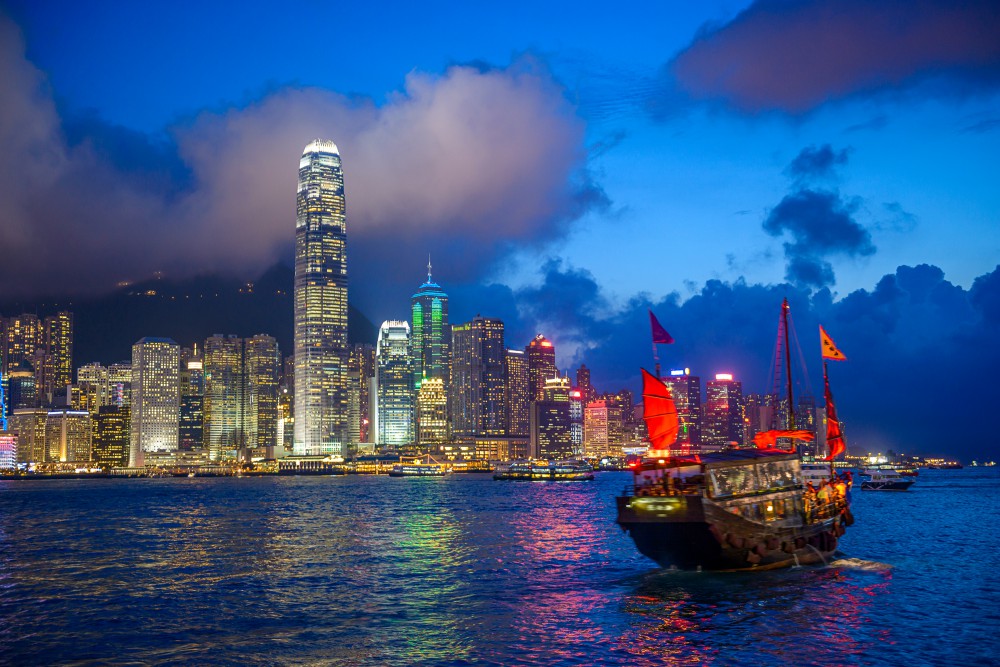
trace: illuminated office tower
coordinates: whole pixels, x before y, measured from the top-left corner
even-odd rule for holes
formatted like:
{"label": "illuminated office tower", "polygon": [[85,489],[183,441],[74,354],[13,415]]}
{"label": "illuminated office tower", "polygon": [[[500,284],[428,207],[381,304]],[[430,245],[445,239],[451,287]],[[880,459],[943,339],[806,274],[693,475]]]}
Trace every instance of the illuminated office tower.
{"label": "illuminated office tower", "polygon": [[107,405],[101,407],[93,419],[93,433],[91,461],[100,468],[127,467],[129,455],[130,426],[129,411],[128,407],[120,407]]}
{"label": "illuminated office tower", "polygon": [[30,363],[42,339],[41,330],[41,325],[36,315],[27,313],[17,316],[6,318],[4,332],[4,350],[2,372],[5,377],[9,369],[23,362]]}
{"label": "illuminated office tower", "polygon": [[377,377],[377,444],[400,448],[412,448],[415,442],[414,417],[413,363],[410,353],[410,328],[408,323],[403,321],[384,321],[380,328],[376,351]]}
{"label": "illuminated office tower", "polygon": [[677,412],[679,425],[675,454],[681,454],[688,453],[699,448],[701,442],[702,418],[700,377],[690,375],[690,369],[670,370],[670,376],[661,379],[669,389],[673,398]]}
{"label": "illuminated office tower", "polygon": [[596,400],[586,404],[584,420],[584,456],[592,458],[600,458],[608,455],[608,420],[608,407],[606,401]]}
{"label": "illuminated office tower", "polygon": [[173,340],[165,338],[146,337],[139,340],[132,348],[130,454],[129,466],[143,466],[146,452],[170,452],[178,450],[179,404],[179,346]]}
{"label": "illuminated office tower", "polygon": [[541,400],[548,379],[558,377],[555,360],[555,352],[554,345],[541,334],[537,334],[525,349],[528,358],[529,384],[533,389],[533,395],[532,400]]}
{"label": "illuminated office tower", "polygon": [[294,321],[295,388],[294,393],[294,454],[309,455],[327,453],[340,454],[342,444],[348,441],[348,293],[345,202],[343,176],[338,148],[333,142],[317,140],[306,146],[299,164],[295,250]]}
{"label": "illuminated office tower", "polygon": [[53,356],[47,352],[46,348],[39,346],[28,360],[35,372],[35,386],[39,404],[45,406],[52,405],[58,396],[55,389]]}
{"label": "illuminated office tower", "polygon": [[191,348],[184,348],[181,352],[179,374],[179,435],[178,448],[184,452],[202,448],[204,441],[204,392],[205,388],[204,369],[204,361],[196,344]]}
{"label": "illuminated office tower", "polygon": [[555,377],[546,380],[541,399],[531,403],[530,426],[530,451],[533,458],[556,460],[570,458],[574,455],[572,447],[569,408],[569,397],[570,387],[568,378]]}
{"label": "illuminated office tower", "polygon": [[18,463],[41,463],[47,461],[46,436],[46,425],[48,410],[43,408],[23,408],[15,410],[8,422],[8,430],[18,433],[18,444],[17,455]]}
{"label": "illuminated office tower", "polygon": [[375,418],[372,408],[374,398],[371,393],[371,388],[375,375],[376,364],[375,359],[375,347],[369,344],[357,344],[351,347],[350,360],[350,368],[352,372],[356,371],[357,375],[351,381],[357,383],[358,404],[356,422],[351,425],[351,442],[358,442],[371,443],[375,441],[373,426]]}
{"label": "illuminated office tower", "polygon": [[508,413],[506,405],[506,350],[504,342],[504,323],[497,318],[485,318],[477,315],[471,322],[454,326],[452,332],[452,375],[449,398],[453,436],[505,435],[508,421]]}
{"label": "illuminated office tower", "polygon": [[533,396],[529,384],[528,363],[526,353],[522,350],[507,349],[505,358],[506,368],[506,399],[508,414],[507,435],[518,437],[527,437],[529,433],[529,406]]}
{"label": "illuminated office tower", "polygon": [[72,312],[61,311],[54,315],[45,318],[43,330],[45,347],[52,358],[52,393],[58,393],[73,381],[73,342],[74,328]]}
{"label": "illuminated office tower", "polygon": [[108,368],[108,374],[111,400],[109,404],[119,406],[128,406],[131,404],[132,368],[131,363],[127,362],[112,363]]}
{"label": "illuminated office tower", "polygon": [[92,422],[90,413],[85,411],[62,409],[48,411],[45,430],[46,448],[47,461],[72,462],[90,462],[91,456]]}
{"label": "illuminated office tower", "polygon": [[96,413],[100,407],[112,404],[109,369],[96,362],[82,366],[77,369],[77,385],[81,394],[91,397],[86,401],[88,406],[93,405],[92,413]]}
{"label": "illuminated office tower", "polygon": [[281,357],[276,339],[268,335],[260,334],[246,340],[245,345],[245,375],[246,379],[244,421],[247,448],[264,450],[259,453],[267,458],[274,458],[274,448],[277,444],[277,430],[279,415],[279,372]]}
{"label": "illuminated office tower", "polygon": [[444,382],[442,378],[428,378],[423,380],[417,393],[417,442],[420,450],[425,452],[438,448],[448,440],[447,395],[444,388]]}
{"label": "illuminated office tower", "polygon": [[597,393],[591,382],[591,373],[589,368],[584,364],[581,365],[576,372],[576,386],[580,391],[584,404],[590,403],[596,399]]}
{"label": "illuminated office tower", "polygon": [[631,392],[623,390],[617,393],[606,393],[599,396],[599,400],[603,401],[606,405],[607,411],[608,445],[607,452],[608,456],[620,456],[622,447],[627,437],[626,421],[628,417],[626,406],[631,406]]}
{"label": "illuminated office tower", "polygon": [[429,259],[427,280],[411,298],[412,320],[412,339],[411,344],[414,363],[414,388],[419,389],[423,379],[441,379],[446,392],[448,387],[450,360],[450,331],[448,323],[448,297],[441,287],[432,280],[431,264]]}
{"label": "illuminated office tower", "polygon": [[702,449],[709,452],[742,446],[744,439],[744,414],[741,382],[734,380],[732,374],[716,374],[715,379],[707,383],[702,436]]}
{"label": "illuminated office tower", "polygon": [[7,416],[11,416],[16,409],[37,407],[39,403],[36,388],[36,380],[34,371],[26,361],[12,366],[4,377],[5,387],[4,386]]}
{"label": "illuminated office tower", "polygon": [[584,412],[585,404],[582,391],[578,388],[572,388],[569,392],[569,411],[570,439],[574,457],[583,454],[584,444]]}
{"label": "illuminated office tower", "polygon": [[235,336],[215,335],[206,339],[204,350],[204,363],[205,389],[203,405],[204,425],[203,435],[205,448],[213,462],[233,455],[244,446],[244,416],[243,412],[244,394],[243,340]]}

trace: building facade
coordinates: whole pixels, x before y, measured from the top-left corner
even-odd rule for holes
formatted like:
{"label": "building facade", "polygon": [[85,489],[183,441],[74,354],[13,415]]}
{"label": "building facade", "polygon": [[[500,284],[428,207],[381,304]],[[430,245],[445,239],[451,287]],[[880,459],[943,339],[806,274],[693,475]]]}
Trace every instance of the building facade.
{"label": "building facade", "polygon": [[179,346],[172,339],[147,337],[134,344],[132,352],[131,393],[131,421],[129,465],[134,467],[144,465],[145,454],[151,452],[172,452],[178,450],[179,404]]}
{"label": "building facade", "polygon": [[677,412],[679,424],[678,437],[674,449],[678,450],[674,454],[683,454],[698,450],[701,443],[702,422],[701,389],[700,378],[690,374],[690,369],[671,370],[668,377],[662,378],[664,383],[669,389],[673,398]]}
{"label": "building facade", "polygon": [[413,362],[410,352],[410,328],[406,321],[384,321],[380,328],[376,352],[377,374],[377,444],[402,449],[412,447],[415,442],[414,417]]}
{"label": "building facade", "polygon": [[477,316],[470,322],[452,328],[452,378],[450,394],[450,405],[452,424],[452,434],[456,436],[505,435],[508,421],[506,375],[506,348],[504,342],[504,324],[500,319]]}
{"label": "building facade", "polygon": [[440,379],[447,393],[450,374],[450,331],[448,315],[448,296],[439,285],[432,280],[431,265],[429,260],[427,280],[411,298],[411,343],[414,371],[414,387],[418,391],[424,379]]}
{"label": "building facade", "polygon": [[541,400],[545,389],[547,380],[558,376],[555,360],[555,349],[553,344],[541,334],[537,334],[525,349],[528,360],[529,384],[533,394],[532,400]]}
{"label": "building facade", "polygon": [[260,334],[245,340],[245,397],[244,415],[245,447],[256,450],[259,455],[269,458],[273,458],[278,439],[279,402],[279,380],[281,357],[277,340],[269,335]]}
{"label": "building facade", "polygon": [[346,206],[341,159],[338,148],[333,142],[316,140],[305,147],[299,164],[295,252],[294,314],[294,453],[298,455],[341,454],[343,444],[348,441],[348,274],[346,256]]}
{"label": "building facade", "polygon": [[742,389],[741,383],[733,379],[732,374],[716,374],[715,379],[707,383],[703,426],[702,449],[708,452],[743,446],[744,438],[744,415]]}
{"label": "building facade", "polygon": [[215,335],[206,339],[204,347],[204,376],[205,388],[203,405],[204,425],[203,434],[204,444],[210,459],[214,461],[234,457],[236,452],[245,446],[244,415],[244,393],[243,340],[235,336]]}
{"label": "building facade", "polygon": [[529,380],[527,356],[523,350],[507,349],[505,358],[506,368],[506,400],[508,413],[507,434],[513,437],[527,438],[529,434],[529,408],[533,395]]}

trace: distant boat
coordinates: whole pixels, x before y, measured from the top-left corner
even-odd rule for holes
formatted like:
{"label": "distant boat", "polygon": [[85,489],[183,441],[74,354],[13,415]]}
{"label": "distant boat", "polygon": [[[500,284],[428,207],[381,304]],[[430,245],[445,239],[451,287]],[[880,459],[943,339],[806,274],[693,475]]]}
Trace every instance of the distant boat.
{"label": "distant boat", "polygon": [[494,480],[503,481],[590,481],[594,479],[593,467],[586,462],[574,460],[558,461],[559,462],[518,460],[497,468],[493,476]]}
{"label": "distant boat", "polygon": [[[853,522],[849,501],[850,476],[833,477],[832,459],[844,451],[843,435],[837,419],[824,363],[828,424],[826,437],[831,448],[827,478],[817,493],[804,483],[801,459],[796,447],[789,450],[777,449],[777,439],[811,440],[812,433],[794,430],[794,415],[788,414],[789,430],[763,432],[755,441],[758,447],[684,456],[669,456],[678,436],[678,416],[668,387],[658,378],[643,370],[643,398],[644,416],[651,445],[646,457],[633,470],[633,481],[617,499],[617,523],[630,534],[639,551],[662,566],[684,569],[729,570],[769,569],[826,561],[834,554],[839,539]],[[786,352],[788,342],[787,299],[782,306],[782,327]],[[793,405],[790,377],[788,381],[788,406]]]}
{"label": "distant boat", "polygon": [[907,476],[898,471],[890,469],[866,469],[861,474],[861,487],[863,490],[884,491],[904,491],[909,489],[916,481],[912,476]]}

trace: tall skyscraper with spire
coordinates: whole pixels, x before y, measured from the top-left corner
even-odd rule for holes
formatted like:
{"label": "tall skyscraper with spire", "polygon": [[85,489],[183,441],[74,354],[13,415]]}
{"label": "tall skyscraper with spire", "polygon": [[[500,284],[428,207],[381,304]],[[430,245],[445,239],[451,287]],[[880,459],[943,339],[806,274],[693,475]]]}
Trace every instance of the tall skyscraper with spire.
{"label": "tall skyscraper with spire", "polygon": [[348,311],[346,247],[346,208],[341,160],[337,146],[331,141],[316,140],[305,147],[299,166],[295,254],[294,313],[294,455],[307,455],[328,453],[339,454],[348,441]]}
{"label": "tall skyscraper with spire", "polygon": [[428,256],[427,280],[411,298],[412,314],[412,337],[411,342],[414,361],[414,389],[418,391],[424,379],[442,379],[444,392],[448,391],[449,381],[451,334],[448,317],[448,297],[441,287],[432,280],[432,264]]}

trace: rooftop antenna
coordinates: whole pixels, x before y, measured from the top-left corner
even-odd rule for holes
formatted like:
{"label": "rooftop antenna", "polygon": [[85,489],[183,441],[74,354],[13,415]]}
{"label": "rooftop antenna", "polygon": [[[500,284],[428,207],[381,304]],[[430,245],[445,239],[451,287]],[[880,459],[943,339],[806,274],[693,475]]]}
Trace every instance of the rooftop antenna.
{"label": "rooftop antenna", "polygon": [[430,283],[432,282],[432,272],[431,257],[429,252],[428,257],[428,262],[427,267],[428,273],[427,278],[427,282]]}

